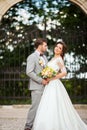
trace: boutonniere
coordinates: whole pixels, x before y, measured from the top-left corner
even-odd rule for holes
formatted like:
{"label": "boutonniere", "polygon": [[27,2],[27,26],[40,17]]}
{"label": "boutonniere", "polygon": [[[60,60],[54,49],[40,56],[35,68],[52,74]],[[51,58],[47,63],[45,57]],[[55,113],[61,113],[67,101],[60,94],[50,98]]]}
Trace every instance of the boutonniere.
{"label": "boutonniere", "polygon": [[44,63],[42,59],[40,57],[39,59],[39,63],[43,68],[44,64]]}

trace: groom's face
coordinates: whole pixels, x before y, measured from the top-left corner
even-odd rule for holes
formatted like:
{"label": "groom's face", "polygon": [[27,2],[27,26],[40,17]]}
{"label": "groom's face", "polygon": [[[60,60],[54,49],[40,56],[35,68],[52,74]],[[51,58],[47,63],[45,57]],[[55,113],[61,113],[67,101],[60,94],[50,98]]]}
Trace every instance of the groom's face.
{"label": "groom's face", "polygon": [[41,46],[41,50],[43,53],[46,52],[48,47],[47,48],[47,44],[48,43],[44,42],[43,43]]}

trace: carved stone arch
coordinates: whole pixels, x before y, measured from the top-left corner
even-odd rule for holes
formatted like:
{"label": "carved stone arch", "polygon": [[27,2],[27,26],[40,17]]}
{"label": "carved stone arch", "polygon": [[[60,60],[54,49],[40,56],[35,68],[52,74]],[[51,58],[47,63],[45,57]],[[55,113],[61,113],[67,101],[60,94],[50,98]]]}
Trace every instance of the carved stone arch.
{"label": "carved stone arch", "polygon": [[87,0],[68,0],[71,1],[73,3],[75,3],[77,5],[87,14]]}
{"label": "carved stone arch", "polygon": [[[22,0],[0,0],[0,20],[1,20],[3,15],[5,14],[8,9],[17,3],[21,1],[24,1]],[[73,3],[75,3],[77,5],[87,14],[87,0],[68,0],[71,1]]]}
{"label": "carved stone arch", "polygon": [[7,12],[7,10],[17,3],[21,1],[24,1],[22,0],[0,0],[0,20],[1,20],[3,15]]}

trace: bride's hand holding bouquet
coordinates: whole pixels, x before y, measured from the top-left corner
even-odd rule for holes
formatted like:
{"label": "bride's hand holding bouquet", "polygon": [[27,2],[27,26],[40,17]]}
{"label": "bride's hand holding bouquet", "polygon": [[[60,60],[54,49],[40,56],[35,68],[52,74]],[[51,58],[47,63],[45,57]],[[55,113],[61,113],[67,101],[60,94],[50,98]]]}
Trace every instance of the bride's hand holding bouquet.
{"label": "bride's hand holding bouquet", "polygon": [[44,79],[45,79],[49,82],[51,80],[56,76],[57,72],[52,68],[48,66],[46,66],[39,74],[39,76],[43,78]]}

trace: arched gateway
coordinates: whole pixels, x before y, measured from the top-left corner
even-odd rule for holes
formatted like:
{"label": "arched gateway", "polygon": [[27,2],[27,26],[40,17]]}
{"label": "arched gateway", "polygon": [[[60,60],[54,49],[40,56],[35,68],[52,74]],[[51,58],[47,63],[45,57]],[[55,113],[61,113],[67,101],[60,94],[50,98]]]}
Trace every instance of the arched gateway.
{"label": "arched gateway", "polygon": [[[0,0],[0,19],[1,21],[2,17],[10,7],[21,1],[24,1],[22,0]],[[87,14],[87,0],[68,0],[76,4],[77,5]]]}
{"label": "arched gateway", "polygon": [[[3,20],[1,23],[0,30],[0,99],[2,99],[1,102],[5,100],[5,101],[11,99],[10,101],[12,102],[12,98],[15,101],[14,99],[28,99],[29,95],[29,91],[27,90],[28,82],[27,78],[25,74],[26,60],[27,57],[30,53],[33,48],[32,44],[30,43],[34,43],[32,41],[32,39],[38,38],[36,37],[41,36],[45,37],[48,33],[49,35],[50,31],[45,33],[45,31],[40,31],[39,33],[39,30],[33,26],[24,27],[24,31],[22,27],[22,29],[14,29],[9,27],[8,24],[9,22],[6,23],[5,30],[4,27],[2,25]],[[77,63],[77,58],[73,61],[74,63],[74,67],[72,62],[72,67],[70,64],[70,72],[74,71],[73,73],[69,73],[70,79],[71,81],[66,80],[65,82],[67,85],[67,89],[71,96],[74,101],[78,103],[78,99],[80,104],[81,100],[83,103],[87,102],[87,81],[85,77],[86,67],[85,56],[84,59],[80,56],[82,58],[81,61],[81,65],[80,69]],[[80,30],[80,28],[77,28],[73,30],[70,27],[70,30],[61,30],[61,28],[58,28],[54,31],[53,29],[52,36],[52,37],[57,39],[62,37],[66,42],[67,43],[72,45],[72,48],[75,44],[75,48],[79,48],[78,43],[82,44],[81,45],[86,45],[86,39],[87,33],[86,28],[82,26]],[[0,0],[0,21],[4,15],[11,7],[17,3],[22,2],[25,0]],[[77,5],[84,10],[85,14],[87,14],[87,0],[68,0],[70,1]],[[83,52],[81,51],[83,56],[85,55],[86,51],[86,50],[85,46],[83,46]],[[81,78],[75,77],[79,75],[80,71],[78,71],[78,69],[82,71],[81,76]],[[70,57],[69,60],[71,59],[72,61],[72,57]],[[13,51],[11,50],[12,48],[13,50]]]}

